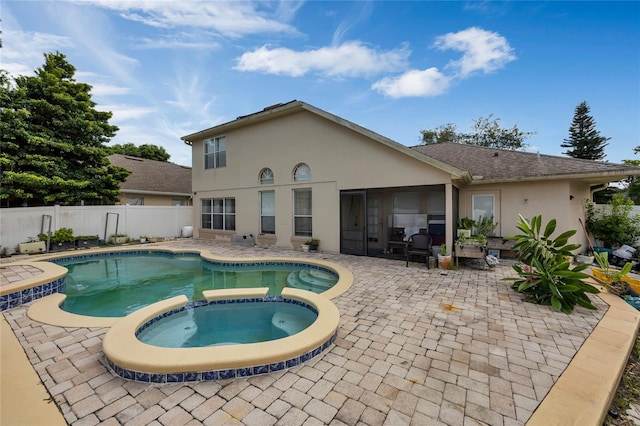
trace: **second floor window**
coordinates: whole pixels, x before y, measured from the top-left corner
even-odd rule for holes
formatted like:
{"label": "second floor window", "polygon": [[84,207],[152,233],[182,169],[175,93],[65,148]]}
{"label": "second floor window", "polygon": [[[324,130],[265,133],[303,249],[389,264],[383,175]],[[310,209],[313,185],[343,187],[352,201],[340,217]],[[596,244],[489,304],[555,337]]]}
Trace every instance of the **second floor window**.
{"label": "second floor window", "polygon": [[208,169],[226,167],[226,138],[224,136],[204,140],[204,168]]}

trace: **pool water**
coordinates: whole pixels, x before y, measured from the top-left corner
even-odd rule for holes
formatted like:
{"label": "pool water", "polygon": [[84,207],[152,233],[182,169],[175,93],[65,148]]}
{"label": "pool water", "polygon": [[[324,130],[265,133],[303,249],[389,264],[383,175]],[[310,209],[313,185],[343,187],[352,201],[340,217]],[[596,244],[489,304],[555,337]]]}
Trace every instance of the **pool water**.
{"label": "pool water", "polygon": [[66,298],[62,306],[65,311],[81,315],[105,317],[117,317],[124,316],[145,306],[178,295],[185,295],[191,301],[204,300],[202,290],[269,287],[268,295],[279,295],[285,286],[321,293],[331,288],[337,281],[338,275],[302,264],[282,264],[266,262],[259,266],[247,264],[227,266],[207,261],[198,256],[180,254],[154,253],[94,256],[87,258],[61,259],[56,263],[69,269],[66,279]]}
{"label": "pool water", "polygon": [[300,332],[313,323],[318,314],[307,307],[296,304],[280,302],[262,302],[256,302],[225,304],[208,304],[185,309],[157,320],[136,335],[141,342],[156,346],[174,348],[203,347],[221,345],[254,343],[280,339]]}

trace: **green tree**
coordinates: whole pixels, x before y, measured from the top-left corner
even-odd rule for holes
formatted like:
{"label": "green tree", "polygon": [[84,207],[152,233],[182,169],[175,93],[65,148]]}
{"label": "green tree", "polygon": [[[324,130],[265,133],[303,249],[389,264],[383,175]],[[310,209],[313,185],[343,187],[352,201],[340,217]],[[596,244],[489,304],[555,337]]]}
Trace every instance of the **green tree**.
{"label": "green tree", "polygon": [[[640,181],[637,177],[631,176],[623,182],[626,184],[626,194],[636,205],[640,204]],[[623,164],[634,166],[640,166],[640,160],[636,159],[632,160],[624,159]],[[640,146],[636,146],[634,149],[634,155],[640,153]]]}
{"label": "green tree", "polygon": [[560,147],[569,148],[563,153],[569,156],[575,158],[600,161],[604,160],[606,155],[603,149],[608,145],[607,141],[611,138],[601,136],[598,130],[596,130],[596,124],[594,119],[590,114],[590,108],[585,100],[576,107],[572,123],[569,129],[569,138],[564,140]]}
{"label": "green tree", "polygon": [[6,207],[60,204],[73,205],[83,202],[90,204],[112,204],[118,200],[120,182],[124,181],[129,173],[126,169],[110,165],[104,146],[119,128],[108,123],[113,113],[96,110],[90,94],[91,86],[74,80],[75,67],[68,62],[63,54],[57,52],[45,54],[45,64],[35,71],[35,76],[19,76],[12,80],[4,70],[0,74],[0,98],[2,102],[0,131],[1,143],[0,164],[2,171],[0,182],[0,201]]}
{"label": "green tree", "polygon": [[170,156],[163,147],[150,144],[145,144],[137,146],[132,143],[121,144],[114,145],[107,148],[109,154],[119,154],[159,161],[168,162]]}
{"label": "green tree", "polygon": [[528,137],[535,134],[535,132],[526,132],[522,131],[515,125],[511,128],[504,128],[500,126],[498,118],[492,118],[493,114],[486,117],[481,117],[474,121],[472,129],[469,133],[458,132],[456,125],[451,123],[433,129],[421,130],[422,142],[426,144],[450,142],[513,150],[520,150],[525,149],[527,145],[524,141]]}

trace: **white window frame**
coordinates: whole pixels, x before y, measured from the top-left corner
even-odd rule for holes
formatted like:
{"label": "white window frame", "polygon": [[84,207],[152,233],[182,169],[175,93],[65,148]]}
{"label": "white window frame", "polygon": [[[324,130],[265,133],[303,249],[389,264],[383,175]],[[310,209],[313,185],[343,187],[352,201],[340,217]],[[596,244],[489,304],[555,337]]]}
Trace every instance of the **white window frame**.
{"label": "white window frame", "polygon": [[312,178],[311,170],[309,166],[305,163],[300,163],[293,169],[293,181],[298,182],[310,181]]}
{"label": "white window frame", "polygon": [[269,184],[273,184],[274,182],[274,176],[273,171],[269,168],[265,168],[261,170],[259,177],[259,183],[262,185]]}
{"label": "white window frame", "polygon": [[[313,233],[313,217],[312,188],[302,188],[293,190],[293,215],[293,219],[294,235],[298,237],[312,237]],[[305,212],[299,212],[298,210],[297,195],[304,193],[309,193],[309,205],[308,207],[309,213]],[[306,219],[306,218],[310,219],[310,226],[308,231],[303,231],[298,229],[297,219]]]}
{"label": "white window frame", "polygon": [[204,140],[204,169],[213,169],[226,167],[226,136],[220,136]]}
{"label": "white window frame", "polygon": [[480,209],[476,209],[476,204],[477,204],[476,200],[480,197],[491,197],[492,203],[490,216],[492,216],[495,224],[496,218],[496,195],[489,193],[485,193],[481,194],[472,194],[472,220],[477,221],[481,217],[486,215],[482,214],[478,214]]}
{"label": "white window frame", "polygon": [[[260,191],[260,230],[261,234],[275,234],[275,191]],[[269,219],[267,218],[272,218],[273,228],[271,229],[265,229],[265,219]],[[272,206],[265,206],[265,201],[268,201],[265,196],[272,196]],[[273,211],[265,211],[265,207],[272,207]]]}

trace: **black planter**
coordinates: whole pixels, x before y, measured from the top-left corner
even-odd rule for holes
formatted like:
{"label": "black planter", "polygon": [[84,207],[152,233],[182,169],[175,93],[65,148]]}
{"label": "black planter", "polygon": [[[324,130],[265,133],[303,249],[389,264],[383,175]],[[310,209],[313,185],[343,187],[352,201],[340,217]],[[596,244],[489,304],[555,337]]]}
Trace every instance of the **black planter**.
{"label": "black planter", "polygon": [[49,250],[50,252],[59,251],[64,251],[69,250],[75,248],[75,241],[73,242],[72,242],[50,243]]}
{"label": "black planter", "polygon": [[75,246],[78,248],[86,248],[95,247],[99,246],[99,239],[97,236],[94,238],[76,239],[75,242]]}

